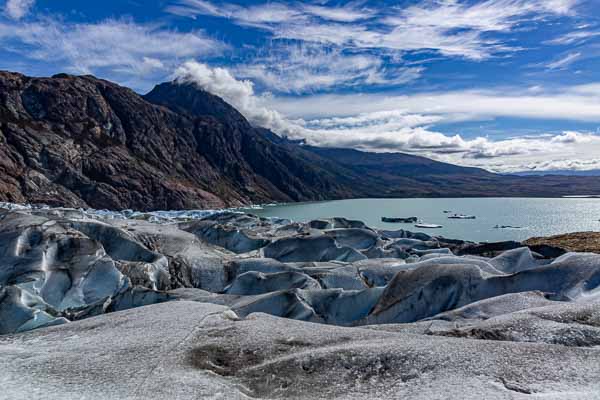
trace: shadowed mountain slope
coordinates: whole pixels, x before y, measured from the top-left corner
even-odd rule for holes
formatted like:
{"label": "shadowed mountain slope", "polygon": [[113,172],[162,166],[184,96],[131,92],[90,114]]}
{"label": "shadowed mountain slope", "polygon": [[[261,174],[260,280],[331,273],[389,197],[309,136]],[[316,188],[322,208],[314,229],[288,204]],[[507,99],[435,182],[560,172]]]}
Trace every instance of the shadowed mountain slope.
{"label": "shadowed mountain slope", "polygon": [[188,83],[162,83],[145,96],[113,83],[90,76],[73,76],[62,74],[49,78],[32,78],[17,73],[0,72],[0,201],[43,203],[55,205],[117,209],[133,208],[141,210],[225,207],[251,203],[301,201],[364,197],[552,196],[600,193],[600,180],[596,177],[527,177],[495,175],[481,169],[461,167],[401,153],[368,153],[347,149],[316,148],[282,138],[265,129],[254,127],[234,108],[218,97]]}
{"label": "shadowed mountain slope", "polygon": [[60,75],[50,78],[30,78],[19,74],[3,72],[0,76],[0,200],[19,202],[41,202],[50,204],[104,208],[168,209],[218,207],[265,201],[294,201],[349,197],[361,194],[343,184],[343,178],[309,163],[283,147],[275,145],[256,132],[240,114],[218,98],[195,88],[170,85],[174,90],[185,89],[196,94],[219,119],[205,112],[194,114],[153,104],[131,90],[90,76],[79,77]]}

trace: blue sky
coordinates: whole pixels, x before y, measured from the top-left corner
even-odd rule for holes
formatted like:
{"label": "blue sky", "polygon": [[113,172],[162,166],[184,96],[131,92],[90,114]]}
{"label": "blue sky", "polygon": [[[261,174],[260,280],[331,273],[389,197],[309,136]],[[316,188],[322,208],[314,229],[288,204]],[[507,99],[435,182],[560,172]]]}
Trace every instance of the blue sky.
{"label": "blue sky", "polygon": [[371,151],[403,151],[464,165],[474,165],[500,172],[565,169],[600,169],[600,0],[550,0],[314,1],[124,0],[85,1],[67,0],[8,0],[3,3],[0,19],[0,68],[43,77],[57,73],[94,74],[146,93],[154,84],[171,79],[191,80],[235,105],[251,122],[314,145],[351,147]]}

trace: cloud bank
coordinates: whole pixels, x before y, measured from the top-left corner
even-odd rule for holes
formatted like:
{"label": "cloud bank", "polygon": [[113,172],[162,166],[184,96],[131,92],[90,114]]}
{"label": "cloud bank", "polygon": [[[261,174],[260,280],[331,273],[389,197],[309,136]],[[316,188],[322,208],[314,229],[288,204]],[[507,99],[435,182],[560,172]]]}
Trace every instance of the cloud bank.
{"label": "cloud bank", "polygon": [[406,152],[428,156],[439,160],[482,167],[499,172],[511,172],[527,170],[549,170],[568,165],[572,168],[593,169],[599,167],[596,156],[600,150],[600,136],[591,133],[571,131],[495,140],[483,136],[467,139],[459,134],[449,135],[435,130],[434,125],[461,120],[477,120],[509,115],[527,116],[531,118],[547,118],[550,112],[556,117],[600,121],[600,110],[597,106],[600,94],[595,86],[574,87],[560,94],[535,96],[514,94],[510,95],[487,92],[426,93],[409,96],[358,95],[335,96],[329,95],[298,98],[283,98],[256,95],[251,80],[237,80],[227,69],[210,67],[190,60],[177,69],[176,76],[179,80],[196,83],[202,88],[221,97],[235,107],[255,125],[268,128],[279,134],[295,139],[303,139],[310,145],[333,147],[343,147],[382,152]]}

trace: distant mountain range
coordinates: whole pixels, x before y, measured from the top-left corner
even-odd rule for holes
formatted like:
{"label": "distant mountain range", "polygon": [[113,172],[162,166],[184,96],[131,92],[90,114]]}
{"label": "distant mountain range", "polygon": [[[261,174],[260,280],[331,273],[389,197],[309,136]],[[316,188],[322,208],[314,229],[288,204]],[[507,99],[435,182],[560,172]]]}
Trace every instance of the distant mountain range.
{"label": "distant mountain range", "polygon": [[600,177],[600,170],[596,169],[594,170],[559,170],[537,171],[525,171],[512,173],[511,175],[524,176],[586,176],[593,176]]}
{"label": "distant mountain range", "polygon": [[593,177],[529,177],[496,175],[481,169],[462,167],[402,153],[369,153],[348,149],[318,148],[287,140],[263,128],[253,126],[236,110],[221,99],[191,84],[163,83],[144,96],[113,83],[90,76],[57,75],[50,78],[32,78],[17,73],[0,72],[0,201],[43,203],[54,205],[116,209],[182,209],[234,206],[251,203],[301,201],[366,197],[556,196],[600,193],[600,179]]}

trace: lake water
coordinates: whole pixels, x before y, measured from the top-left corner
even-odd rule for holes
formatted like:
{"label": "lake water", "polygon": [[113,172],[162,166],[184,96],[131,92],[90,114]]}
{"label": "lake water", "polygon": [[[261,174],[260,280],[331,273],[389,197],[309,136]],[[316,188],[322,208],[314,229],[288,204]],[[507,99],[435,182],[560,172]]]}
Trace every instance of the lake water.
{"label": "lake water", "polygon": [[[437,198],[435,199],[363,199],[285,204],[265,207],[261,210],[253,209],[248,211],[261,216],[287,218],[296,221],[308,221],[314,219],[337,216],[364,221],[368,226],[392,230],[401,229],[424,232],[434,235],[441,235],[451,238],[479,241],[523,240],[533,236],[544,236],[581,231],[600,231],[600,198],[554,198],[550,199],[530,198]],[[425,223],[444,225],[442,229],[420,229],[411,224],[381,222],[382,216],[391,217],[417,217]],[[476,220],[450,220],[443,210],[447,210],[460,214],[476,215]],[[519,229],[494,229],[496,225],[506,225],[522,227]]]}

